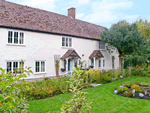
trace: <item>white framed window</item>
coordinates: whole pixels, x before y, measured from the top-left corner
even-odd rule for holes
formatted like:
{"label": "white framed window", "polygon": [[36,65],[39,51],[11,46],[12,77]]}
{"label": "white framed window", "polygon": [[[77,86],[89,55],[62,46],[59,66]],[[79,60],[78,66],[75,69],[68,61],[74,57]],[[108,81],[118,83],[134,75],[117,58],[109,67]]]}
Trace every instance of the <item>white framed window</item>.
{"label": "white framed window", "polygon": [[99,41],[99,49],[103,50],[107,49],[105,47],[105,43],[101,41]]}
{"label": "white framed window", "polygon": [[6,66],[7,66],[6,69],[7,72],[16,73],[22,73],[22,70],[24,70],[24,61],[7,61]]}
{"label": "white framed window", "polygon": [[105,59],[103,59],[103,67],[105,67]]}
{"label": "white framed window", "polygon": [[98,64],[99,68],[103,69],[105,66],[105,59],[99,59],[99,63]]}
{"label": "white framed window", "polygon": [[35,61],[35,73],[45,73],[46,71],[46,62],[44,61]]}
{"label": "white framed window", "polygon": [[101,69],[101,58],[99,61],[99,66]]}
{"label": "white framed window", "polygon": [[24,33],[22,32],[17,31],[13,31],[9,30],[8,33],[8,44],[10,44],[23,45],[24,43]]}
{"label": "white framed window", "polygon": [[72,47],[72,38],[64,37],[62,37],[62,46],[65,47]]}

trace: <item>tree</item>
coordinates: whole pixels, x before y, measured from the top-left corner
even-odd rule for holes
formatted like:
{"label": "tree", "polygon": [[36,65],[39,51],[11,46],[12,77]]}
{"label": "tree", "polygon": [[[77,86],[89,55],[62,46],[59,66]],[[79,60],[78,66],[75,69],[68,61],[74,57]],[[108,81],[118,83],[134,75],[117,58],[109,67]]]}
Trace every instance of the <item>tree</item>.
{"label": "tree", "polygon": [[105,31],[101,33],[102,41],[106,43],[108,43],[107,49],[111,48],[115,48],[117,49],[119,53],[119,58],[120,64],[121,66],[121,58],[124,58],[133,54],[133,53],[140,54],[145,51],[146,48],[147,50],[147,43],[144,39],[144,36],[141,36],[139,30],[138,32],[137,25],[135,24],[130,24],[132,25],[120,26],[119,25],[114,27],[110,30],[105,30]]}
{"label": "tree", "polygon": [[125,20],[120,20],[119,22],[112,24],[111,28],[110,29],[111,31],[114,27],[119,26],[126,26],[131,24]]}
{"label": "tree", "polygon": [[149,22],[145,19],[146,20],[139,18],[141,19],[139,19],[134,23],[137,25],[138,29],[139,32],[140,30],[141,34],[142,35],[143,35],[147,41],[148,38],[150,41],[150,22]]}

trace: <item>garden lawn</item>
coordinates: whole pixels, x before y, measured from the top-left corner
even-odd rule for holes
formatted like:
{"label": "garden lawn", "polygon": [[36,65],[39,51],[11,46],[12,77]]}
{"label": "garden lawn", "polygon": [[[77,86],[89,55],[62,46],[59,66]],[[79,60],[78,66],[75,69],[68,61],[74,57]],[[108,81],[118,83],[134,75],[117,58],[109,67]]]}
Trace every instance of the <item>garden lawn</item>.
{"label": "garden lawn", "polygon": [[[132,78],[128,78],[114,82],[108,84],[104,84],[94,88],[86,89],[84,90],[90,94],[86,95],[87,99],[87,102],[92,102],[91,107],[92,107],[91,112],[94,113],[150,113],[150,100],[146,100],[131,98],[124,97],[117,95],[113,93],[113,90],[118,87],[122,84],[129,82],[131,83],[134,82],[148,83],[150,86],[150,78],[144,77],[130,77]],[[49,111],[51,112],[49,113],[55,113],[55,112],[59,113],[60,111],[60,109],[64,101],[68,100],[71,98],[71,94],[61,94],[61,95],[45,99],[44,99],[33,101],[28,102],[29,106],[28,110],[29,112],[30,113],[45,113]]]}

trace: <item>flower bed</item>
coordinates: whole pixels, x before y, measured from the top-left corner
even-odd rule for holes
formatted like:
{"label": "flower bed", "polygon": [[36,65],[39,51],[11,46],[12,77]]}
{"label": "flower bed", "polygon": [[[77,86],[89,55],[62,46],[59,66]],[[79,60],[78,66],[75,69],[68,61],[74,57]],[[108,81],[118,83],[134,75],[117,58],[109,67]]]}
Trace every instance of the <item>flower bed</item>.
{"label": "flower bed", "polygon": [[114,90],[114,93],[118,95],[127,97],[134,98],[143,99],[150,100],[150,86],[149,88],[148,84],[141,84],[138,82],[134,82],[136,83],[128,83],[121,85],[117,88]]}

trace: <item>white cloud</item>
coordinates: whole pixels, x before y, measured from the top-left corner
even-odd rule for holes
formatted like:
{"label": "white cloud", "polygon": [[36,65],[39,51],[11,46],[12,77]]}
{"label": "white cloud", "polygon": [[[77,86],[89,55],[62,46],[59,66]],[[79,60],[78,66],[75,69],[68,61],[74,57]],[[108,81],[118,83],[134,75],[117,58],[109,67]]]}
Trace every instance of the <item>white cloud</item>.
{"label": "white cloud", "polygon": [[90,22],[94,23],[107,22],[111,22],[117,19],[117,18],[121,18],[123,14],[121,11],[121,10],[125,10],[129,9],[133,6],[133,2],[130,2],[126,0],[121,0],[123,1],[117,0],[119,1],[115,0],[101,0],[103,1],[95,2],[92,4],[92,13],[88,15],[86,15],[83,19]]}
{"label": "white cloud", "polygon": [[78,2],[78,4],[85,4],[89,3],[90,0],[77,0]]}

